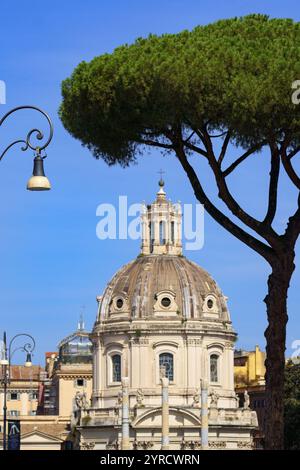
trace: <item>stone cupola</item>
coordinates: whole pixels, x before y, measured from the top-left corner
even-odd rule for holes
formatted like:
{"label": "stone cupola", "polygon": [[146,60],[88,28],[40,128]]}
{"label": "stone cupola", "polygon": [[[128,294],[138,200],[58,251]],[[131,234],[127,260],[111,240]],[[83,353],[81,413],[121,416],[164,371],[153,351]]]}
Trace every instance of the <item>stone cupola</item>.
{"label": "stone cupola", "polygon": [[158,255],[162,254],[177,255],[182,255],[182,213],[180,204],[174,204],[166,198],[166,194],[164,190],[164,181],[160,179],[159,184],[160,188],[157,194],[156,200],[150,205],[143,205],[141,217],[142,229],[142,240],[141,253],[144,255]]}

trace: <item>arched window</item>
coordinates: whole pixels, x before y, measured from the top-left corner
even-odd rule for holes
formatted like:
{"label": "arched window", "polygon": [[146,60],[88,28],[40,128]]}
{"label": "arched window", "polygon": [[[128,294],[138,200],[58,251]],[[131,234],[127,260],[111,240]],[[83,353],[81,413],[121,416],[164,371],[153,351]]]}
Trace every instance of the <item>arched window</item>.
{"label": "arched window", "polygon": [[173,220],[171,223],[171,241],[174,245],[175,239],[175,223]]}
{"label": "arched window", "polygon": [[173,381],[174,379],[174,371],[173,358],[173,354],[169,353],[163,353],[159,355],[159,367],[160,371],[164,367],[165,377],[169,379],[169,381]]}
{"label": "arched window", "polygon": [[151,222],[149,224],[149,230],[150,246],[150,250],[151,254],[153,252],[154,236],[154,224],[155,223]]}
{"label": "arched window", "polygon": [[213,382],[217,382],[219,381],[218,374],[218,362],[219,358],[217,354],[212,354],[210,357],[210,381]]}
{"label": "arched window", "polygon": [[164,221],[160,221],[159,224],[159,241],[160,245],[164,245],[165,243],[165,225]]}
{"label": "arched window", "polygon": [[116,354],[112,356],[112,381],[115,382],[121,382],[121,356],[118,354]]}

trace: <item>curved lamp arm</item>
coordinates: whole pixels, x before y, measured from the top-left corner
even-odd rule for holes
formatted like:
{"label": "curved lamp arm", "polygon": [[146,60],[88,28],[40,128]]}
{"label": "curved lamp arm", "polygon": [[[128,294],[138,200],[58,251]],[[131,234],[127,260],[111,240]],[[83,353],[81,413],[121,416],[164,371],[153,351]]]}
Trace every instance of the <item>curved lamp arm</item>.
{"label": "curved lamp arm", "polygon": [[38,156],[41,150],[43,150],[48,146],[52,139],[53,135],[53,125],[51,120],[48,114],[39,108],[34,106],[28,105],[24,105],[15,108],[6,113],[0,120],[0,128],[5,120],[13,113],[19,110],[28,109],[36,110],[40,113],[47,119],[49,126],[49,137],[43,145],[34,145],[31,140],[33,135],[35,134],[36,139],[41,140],[44,138],[44,134],[40,130],[35,128],[29,131],[25,139],[19,139],[7,146],[0,156],[0,161],[6,153],[12,146],[16,144],[22,143],[25,145],[21,147],[21,151],[25,151],[29,148],[37,152]]}
{"label": "curved lamp arm", "polygon": [[[9,344],[8,353],[8,357],[9,367],[11,364],[11,360],[12,356],[16,350],[20,349],[25,352],[30,354],[34,351],[35,347],[35,342],[34,338],[30,335],[25,333],[22,333],[15,335],[11,340]],[[21,347],[17,348],[12,351],[12,345],[16,338],[20,337],[22,337],[20,336],[30,338],[31,342],[26,343]]]}

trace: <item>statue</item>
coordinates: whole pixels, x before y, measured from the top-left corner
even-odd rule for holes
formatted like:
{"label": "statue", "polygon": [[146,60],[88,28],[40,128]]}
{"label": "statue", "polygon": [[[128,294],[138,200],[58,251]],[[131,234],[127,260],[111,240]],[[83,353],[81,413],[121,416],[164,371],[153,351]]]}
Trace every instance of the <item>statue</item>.
{"label": "statue", "polygon": [[198,407],[199,405],[200,397],[199,399],[200,392],[198,388],[196,388],[194,393],[192,406],[194,407]]}
{"label": "statue", "polygon": [[152,447],[153,447],[153,442],[149,441],[138,441],[135,437],[135,439],[133,443],[133,448],[134,450],[138,450],[143,449],[141,450],[146,450]]}
{"label": "statue", "polygon": [[181,450],[185,450],[187,448],[188,444],[185,440],[183,436],[182,438],[181,445]]}
{"label": "statue", "polygon": [[82,407],[82,401],[81,394],[78,390],[75,395],[75,401],[76,407],[79,411]]}
{"label": "statue", "polygon": [[236,392],[235,397],[236,403],[236,407],[239,408],[240,400],[240,398],[238,394]]}
{"label": "statue", "polygon": [[247,390],[245,390],[244,395],[244,404],[243,408],[245,409],[249,409],[250,407],[250,397]]}
{"label": "statue", "polygon": [[80,393],[82,392],[77,391],[75,395],[75,400],[76,408],[79,410],[86,410],[88,407],[88,401],[85,392]]}
{"label": "statue", "polygon": [[165,378],[166,376],[166,367],[165,365],[161,365],[159,370],[160,374],[160,379]]}
{"label": "statue", "polygon": [[86,392],[83,392],[82,395],[82,406],[83,410],[87,410],[89,407],[89,403],[87,399]]}
{"label": "statue", "polygon": [[214,389],[213,389],[210,394],[211,399],[210,406],[212,408],[217,408],[218,404],[219,395],[218,395]]}
{"label": "statue", "polygon": [[143,405],[144,394],[143,393],[141,389],[138,389],[136,395],[136,407],[142,407]]}
{"label": "statue", "polygon": [[106,445],[106,449],[109,450],[119,450],[120,446],[118,441],[117,439],[113,441],[111,441]]}
{"label": "statue", "polygon": [[121,389],[118,393],[118,394],[114,408],[114,414],[117,416],[119,416],[120,412],[120,408],[122,405],[122,392]]}
{"label": "statue", "polygon": [[121,390],[118,392],[117,403],[120,407],[122,404],[122,400],[123,400],[122,396],[122,392]]}

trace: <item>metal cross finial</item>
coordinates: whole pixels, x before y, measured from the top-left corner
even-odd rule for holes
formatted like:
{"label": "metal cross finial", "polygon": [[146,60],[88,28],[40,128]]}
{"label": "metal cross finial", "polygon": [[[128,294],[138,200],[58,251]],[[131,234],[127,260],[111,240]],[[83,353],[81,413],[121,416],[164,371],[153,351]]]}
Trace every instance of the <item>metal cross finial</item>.
{"label": "metal cross finial", "polygon": [[160,179],[162,179],[162,175],[166,173],[161,169],[160,170],[158,173],[160,174]]}

